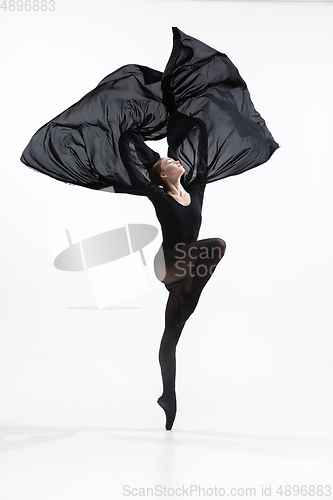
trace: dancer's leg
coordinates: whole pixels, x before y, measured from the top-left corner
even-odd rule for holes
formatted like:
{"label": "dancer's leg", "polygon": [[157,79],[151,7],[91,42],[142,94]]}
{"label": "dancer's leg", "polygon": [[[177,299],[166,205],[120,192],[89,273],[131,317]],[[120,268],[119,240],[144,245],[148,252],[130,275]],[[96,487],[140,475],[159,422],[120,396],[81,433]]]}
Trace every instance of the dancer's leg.
{"label": "dancer's leg", "polygon": [[203,264],[209,267],[220,260],[223,256],[226,248],[226,244],[224,240],[219,238],[209,238],[189,243],[185,245],[180,245],[177,249],[168,252],[165,258],[161,247],[155,258],[155,271],[157,278],[166,285],[187,278],[193,277],[196,265]]}
{"label": "dancer's leg", "polygon": [[187,319],[194,311],[199,299],[202,290],[214,271],[219,260],[223,257],[225,250],[225,242],[220,239],[206,239],[185,246],[187,252],[177,256],[184,257],[183,268],[179,265],[180,260],[166,258],[165,277],[168,282],[164,284],[170,292],[166,308],[165,319],[165,329],[161,342],[159,355],[163,384],[163,394],[157,401],[166,413],[166,429],[171,430],[175,418],[176,412],[175,376],[176,372],[176,358],[175,353],[177,344],[183,328]]}
{"label": "dancer's leg", "polygon": [[163,385],[163,393],[157,402],[164,409],[166,416],[166,429],[171,430],[176,414],[176,398],[175,387],[176,365],[176,347],[184,325],[179,326],[175,326],[174,322],[180,311],[180,303],[179,298],[184,291],[183,282],[178,282],[167,286],[170,292],[166,307],[165,316],[165,328],[160,345],[159,356]]}
{"label": "dancer's leg", "polygon": [[179,326],[185,323],[185,322],[194,311],[196,307],[203,289],[211,277],[215,270],[219,261],[221,260],[225,252],[226,246],[224,240],[218,240],[209,248],[207,248],[207,253],[201,252],[199,257],[196,262],[193,273],[194,275],[192,281],[190,290],[182,294],[180,298],[181,306],[181,311],[176,320],[174,325]]}
{"label": "dancer's leg", "polygon": [[184,292],[179,299],[181,303],[181,310],[175,322],[176,327],[182,325],[193,312],[198,302],[201,293],[204,287],[213,274],[218,263],[222,258],[225,252],[226,246],[225,241],[219,238],[211,238],[194,242],[183,246],[178,250],[168,254],[165,260],[165,275],[163,281],[168,288],[168,283],[173,282],[178,279],[183,279],[186,285]]}

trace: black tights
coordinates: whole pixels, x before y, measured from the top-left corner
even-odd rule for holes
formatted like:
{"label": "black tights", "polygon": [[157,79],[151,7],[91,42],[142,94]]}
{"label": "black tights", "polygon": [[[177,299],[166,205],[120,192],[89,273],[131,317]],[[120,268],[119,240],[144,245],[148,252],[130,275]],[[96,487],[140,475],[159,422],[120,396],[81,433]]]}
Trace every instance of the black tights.
{"label": "black tights", "polygon": [[171,430],[176,414],[175,378],[176,372],[176,347],[182,331],[188,318],[194,311],[198,303],[202,290],[212,275],[218,263],[224,255],[226,247],[224,240],[217,238],[211,238],[190,243],[186,245],[179,245],[179,249],[167,252],[165,258],[162,249],[156,255],[154,264],[157,277],[163,282],[170,293],[168,299],[165,312],[165,328],[160,345],[159,356],[163,385],[163,393],[157,402],[164,410],[166,414],[166,429]]}

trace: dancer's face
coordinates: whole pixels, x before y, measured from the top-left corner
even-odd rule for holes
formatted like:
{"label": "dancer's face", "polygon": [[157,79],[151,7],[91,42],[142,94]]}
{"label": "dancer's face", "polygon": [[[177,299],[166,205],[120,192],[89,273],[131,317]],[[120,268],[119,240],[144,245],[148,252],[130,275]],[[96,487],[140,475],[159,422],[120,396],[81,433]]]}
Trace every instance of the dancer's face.
{"label": "dancer's face", "polygon": [[180,177],[185,171],[183,167],[180,162],[168,157],[162,159],[161,166],[161,175],[162,179],[164,179],[168,178],[171,182]]}

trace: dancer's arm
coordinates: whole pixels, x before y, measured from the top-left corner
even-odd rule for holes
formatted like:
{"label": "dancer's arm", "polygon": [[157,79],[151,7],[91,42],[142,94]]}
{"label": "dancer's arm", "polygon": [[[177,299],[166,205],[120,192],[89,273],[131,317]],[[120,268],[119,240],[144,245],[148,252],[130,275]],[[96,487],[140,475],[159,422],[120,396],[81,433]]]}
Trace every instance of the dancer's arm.
{"label": "dancer's arm", "polygon": [[125,132],[121,135],[119,143],[120,155],[129,177],[130,185],[126,186],[118,184],[113,185],[115,192],[147,196],[160,193],[161,188],[152,182],[149,175],[150,170],[153,165],[159,158],[159,154],[154,151],[146,145],[142,136],[139,131],[133,129]]}
{"label": "dancer's arm", "polygon": [[181,183],[187,191],[205,185],[208,172],[207,164],[208,144],[207,130],[206,126],[202,120],[184,114],[179,112],[174,112],[168,126],[168,144],[169,142],[168,156],[172,158],[177,158],[181,163],[185,170],[185,172],[181,179]]}

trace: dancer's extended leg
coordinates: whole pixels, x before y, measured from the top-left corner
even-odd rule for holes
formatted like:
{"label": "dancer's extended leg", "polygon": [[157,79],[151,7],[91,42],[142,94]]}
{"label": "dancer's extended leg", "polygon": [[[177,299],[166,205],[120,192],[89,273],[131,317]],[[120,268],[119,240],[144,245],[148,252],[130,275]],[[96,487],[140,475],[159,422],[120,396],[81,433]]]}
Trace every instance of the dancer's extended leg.
{"label": "dancer's extended leg", "polygon": [[177,407],[175,389],[176,359],[175,351],[181,333],[187,319],[194,311],[199,300],[200,295],[205,285],[210,278],[215,269],[217,264],[224,254],[226,246],[223,240],[216,238],[198,241],[184,246],[185,253],[177,254],[184,259],[180,261],[174,253],[166,259],[164,284],[170,293],[166,307],[165,320],[165,328],[161,342],[159,355],[163,384],[163,394],[158,400],[159,405],[163,408],[166,414],[166,429],[171,430],[175,418]]}
{"label": "dancer's extended leg", "polygon": [[184,283],[181,281],[166,286],[170,292],[166,307],[165,318],[165,328],[160,345],[159,356],[163,385],[163,393],[157,402],[164,409],[166,416],[166,429],[171,430],[175,418],[177,406],[175,388],[176,362],[176,347],[184,325],[179,326],[175,326],[175,321],[180,311],[180,303],[179,299],[184,290]]}

